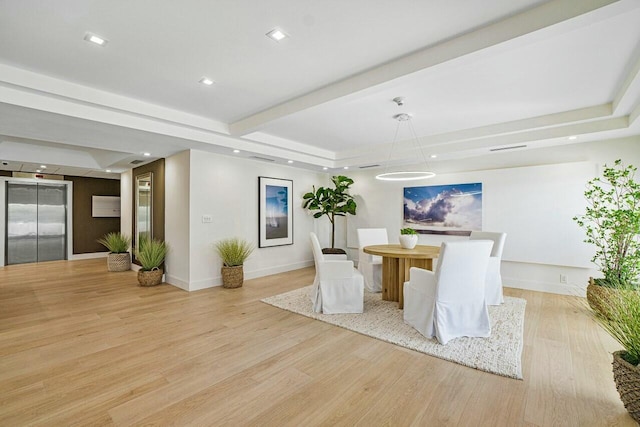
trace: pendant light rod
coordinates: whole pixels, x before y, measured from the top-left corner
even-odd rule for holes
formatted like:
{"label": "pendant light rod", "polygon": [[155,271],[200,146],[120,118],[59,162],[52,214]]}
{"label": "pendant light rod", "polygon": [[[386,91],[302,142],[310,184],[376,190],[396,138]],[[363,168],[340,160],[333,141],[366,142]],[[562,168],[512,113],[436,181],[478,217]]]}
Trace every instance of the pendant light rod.
{"label": "pendant light rod", "polygon": [[[393,119],[397,121],[396,131],[395,132],[393,141],[384,172],[376,176],[376,179],[390,181],[405,181],[425,179],[436,176],[434,172],[428,171],[428,164],[422,147],[418,140],[417,134],[411,121],[412,117],[409,113],[400,113],[393,116]],[[421,154],[427,170],[423,171],[409,171],[387,172],[390,164],[391,164],[391,157],[395,148],[401,123],[406,121],[414,140],[414,143],[418,148]],[[404,104],[404,97],[397,97],[392,100],[401,108]]]}

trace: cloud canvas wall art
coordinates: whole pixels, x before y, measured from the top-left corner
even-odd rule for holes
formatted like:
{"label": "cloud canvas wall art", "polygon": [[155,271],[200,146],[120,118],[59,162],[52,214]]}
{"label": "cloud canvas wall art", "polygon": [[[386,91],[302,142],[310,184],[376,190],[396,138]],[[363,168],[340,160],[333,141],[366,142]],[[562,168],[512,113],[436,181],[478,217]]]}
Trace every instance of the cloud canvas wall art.
{"label": "cloud canvas wall art", "polygon": [[293,180],[265,177],[259,177],[259,248],[293,244],[293,213],[291,210],[292,204],[293,184]]}
{"label": "cloud canvas wall art", "polygon": [[266,188],[266,239],[287,238],[288,234],[287,224],[288,220],[288,206],[287,202],[288,198],[288,188],[284,186],[277,186],[267,185]]}
{"label": "cloud canvas wall art", "polygon": [[469,235],[472,230],[482,230],[482,183],[470,183],[464,184],[410,187],[404,187],[404,227],[411,227],[424,234]]}

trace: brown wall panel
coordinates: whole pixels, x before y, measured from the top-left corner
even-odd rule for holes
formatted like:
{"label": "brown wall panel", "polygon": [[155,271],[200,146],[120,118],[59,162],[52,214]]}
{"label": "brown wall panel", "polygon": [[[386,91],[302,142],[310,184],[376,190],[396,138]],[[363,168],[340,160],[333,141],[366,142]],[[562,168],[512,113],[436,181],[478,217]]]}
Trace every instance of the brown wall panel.
{"label": "brown wall panel", "polygon": [[152,230],[154,238],[164,241],[165,223],[165,159],[159,159],[153,162],[133,169],[132,192],[132,198],[133,213],[132,224],[134,224],[134,231],[136,222],[135,213],[136,207],[135,203],[136,181],[136,177],[151,172],[152,174]]}
{"label": "brown wall panel", "polygon": [[100,252],[106,251],[106,248],[95,241],[107,233],[120,231],[120,218],[96,218],[92,217],[92,196],[120,196],[120,180],[92,178],[71,176],[65,176],[64,179],[73,182],[73,253],[76,254]]}

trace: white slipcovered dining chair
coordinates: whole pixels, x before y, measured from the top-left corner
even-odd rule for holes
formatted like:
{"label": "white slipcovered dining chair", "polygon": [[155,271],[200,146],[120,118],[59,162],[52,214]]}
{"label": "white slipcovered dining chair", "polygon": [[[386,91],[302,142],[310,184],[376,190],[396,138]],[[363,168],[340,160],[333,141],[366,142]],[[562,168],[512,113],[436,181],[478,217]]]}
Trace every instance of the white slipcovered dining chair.
{"label": "white slipcovered dining chair", "polygon": [[460,336],[477,337],[487,337],[492,333],[484,291],[484,285],[489,256],[491,252],[492,241],[477,241],[468,241],[446,242],[442,244],[436,272],[414,267],[410,268],[410,280],[404,283],[404,321],[429,338],[436,337],[441,344],[445,344],[452,339]]}
{"label": "white slipcovered dining chair", "polygon": [[364,298],[364,280],[362,274],[354,268],[353,261],[346,260],[346,255],[339,258],[323,254],[316,234],[311,231],[310,236],[315,263],[316,275],[312,289],[311,298],[314,312],[321,312],[325,314],[350,313],[362,313]]}
{"label": "white slipcovered dining chair", "polygon": [[471,231],[470,240],[490,240],[494,242],[487,269],[487,273],[485,287],[485,296],[488,305],[499,305],[504,302],[502,281],[500,272],[502,255],[506,238],[506,233],[498,232],[491,232]]}
{"label": "white slipcovered dining chair", "polygon": [[358,265],[358,269],[364,277],[365,287],[369,292],[382,292],[382,257],[364,253],[363,248],[366,246],[382,244],[388,244],[387,230],[384,228],[359,228],[357,231],[359,251]]}

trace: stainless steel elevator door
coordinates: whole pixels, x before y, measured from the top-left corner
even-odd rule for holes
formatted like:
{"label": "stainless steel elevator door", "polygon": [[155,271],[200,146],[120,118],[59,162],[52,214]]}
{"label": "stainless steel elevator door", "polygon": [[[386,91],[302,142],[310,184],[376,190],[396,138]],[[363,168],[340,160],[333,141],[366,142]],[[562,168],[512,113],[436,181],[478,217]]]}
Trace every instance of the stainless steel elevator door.
{"label": "stainless steel elevator door", "polygon": [[66,185],[60,185],[38,184],[38,251],[37,256],[39,262],[44,261],[61,260],[65,259],[66,251]]}
{"label": "stainless steel elevator door", "polygon": [[6,217],[7,223],[6,229],[7,231],[6,264],[19,264],[24,263],[37,262],[37,185],[33,184],[21,184],[7,183],[6,193],[7,197],[7,213]]}
{"label": "stainless steel elevator door", "polygon": [[66,225],[66,185],[54,184],[7,183],[6,192],[7,197],[6,228],[7,232],[6,241],[6,265],[66,259],[67,246]]}

